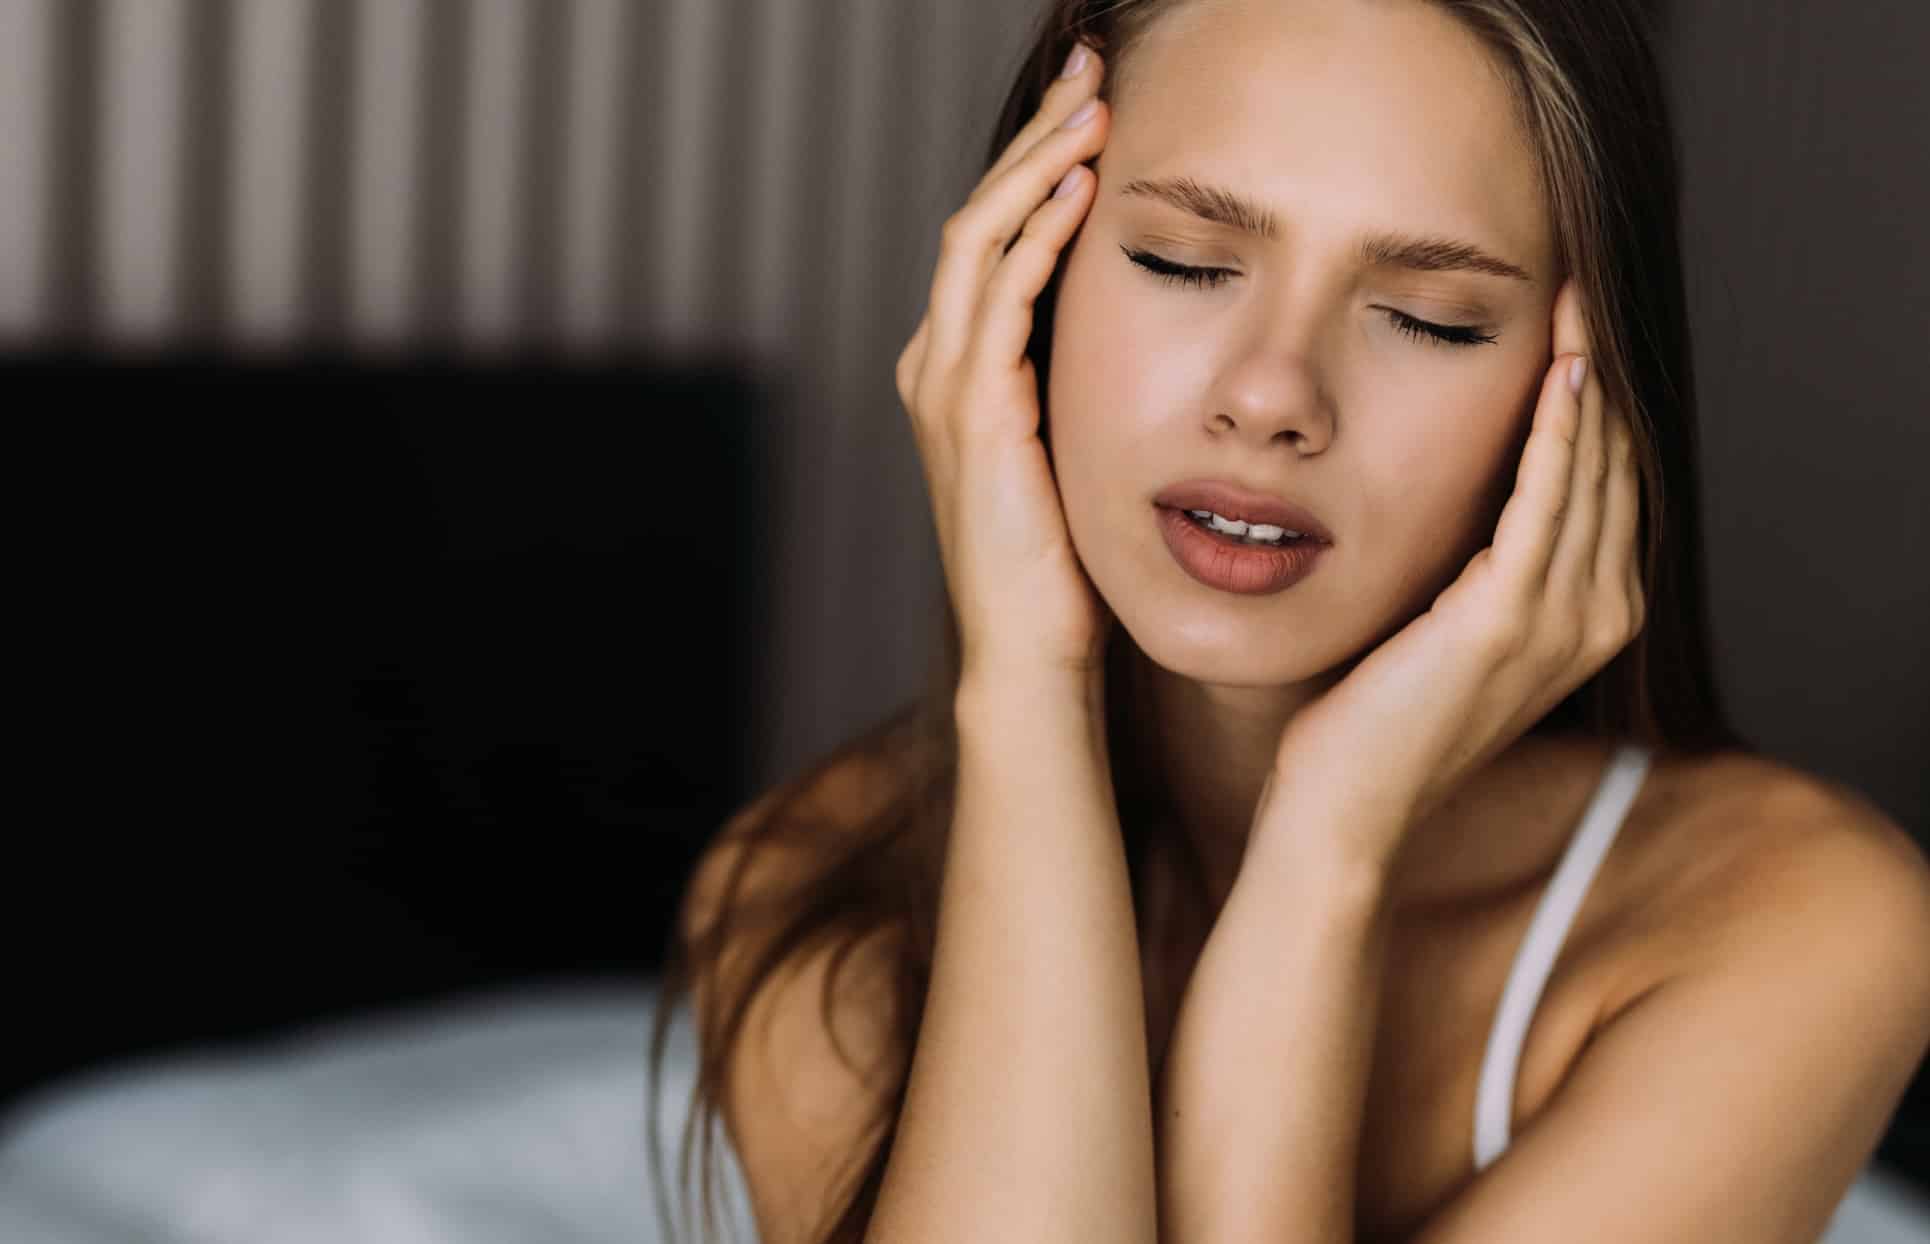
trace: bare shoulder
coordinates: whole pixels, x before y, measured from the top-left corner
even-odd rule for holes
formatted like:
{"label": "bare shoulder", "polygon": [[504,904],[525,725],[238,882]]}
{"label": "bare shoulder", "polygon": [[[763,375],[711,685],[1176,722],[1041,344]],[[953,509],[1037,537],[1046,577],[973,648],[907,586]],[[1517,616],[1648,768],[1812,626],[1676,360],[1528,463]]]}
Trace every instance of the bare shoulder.
{"label": "bare shoulder", "polygon": [[1647,829],[1652,840],[1629,908],[1646,907],[1670,932],[1650,940],[1666,950],[1650,959],[1642,993],[1671,977],[1708,970],[1754,971],[1830,978],[1869,977],[1915,1014],[1915,1024],[1930,1031],[1930,966],[1920,949],[1930,943],[1930,860],[1909,833],[1860,792],[1843,784],[1764,756],[1730,754],[1678,763],[1660,795],[1666,806]]}
{"label": "bare shoulder", "polygon": [[[1601,964],[1618,974],[1615,988],[1520,1145],[1484,1182],[1428,1239],[1542,1238],[1536,1183],[1559,1188],[1563,1215],[1579,1213],[1605,1238],[1632,1238],[1643,1229],[1676,1238],[1814,1239],[1877,1144],[1930,1044],[1930,868],[1918,843],[1868,799],[1842,785],[1764,758],[1732,755],[1660,763],[1622,872]],[[1574,1171],[1642,1172],[1635,1186],[1609,1178],[1570,1183]]]}
{"label": "bare shoulder", "polygon": [[[1694,757],[1660,754],[1626,821],[1627,842],[1603,901],[1594,966],[1620,973],[1632,966],[1647,976],[1573,1045],[1547,1043],[1566,1058],[1507,1155],[1434,1210],[1416,1239],[1431,1244],[1548,1238],[1815,1241],[1878,1143],[1930,1041],[1930,869],[1921,848],[1872,802],[1839,784],[1763,758],[1736,754]],[[1577,1011],[1597,1001],[1593,988],[1577,988]]]}
{"label": "bare shoulder", "polygon": [[1767,757],[1734,755],[1709,762],[1707,795],[1688,809],[1685,847],[1709,851],[1713,864],[1706,896],[1725,917],[1750,925],[1768,916],[1808,913],[1807,919],[1845,918],[1862,927],[1883,919],[1907,922],[1930,919],[1930,862],[1912,836],[1865,795],[1844,784]]}

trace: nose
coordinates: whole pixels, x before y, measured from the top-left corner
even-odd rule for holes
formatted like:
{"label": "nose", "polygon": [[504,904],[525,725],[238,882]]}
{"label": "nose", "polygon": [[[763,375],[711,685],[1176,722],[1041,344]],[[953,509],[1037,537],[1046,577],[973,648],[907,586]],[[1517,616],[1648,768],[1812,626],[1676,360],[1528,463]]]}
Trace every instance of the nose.
{"label": "nose", "polygon": [[1277,335],[1258,334],[1218,375],[1207,408],[1206,430],[1216,438],[1236,438],[1262,451],[1283,440],[1304,456],[1324,452],[1334,435],[1334,415],[1313,361],[1312,337],[1304,335],[1289,343]]}

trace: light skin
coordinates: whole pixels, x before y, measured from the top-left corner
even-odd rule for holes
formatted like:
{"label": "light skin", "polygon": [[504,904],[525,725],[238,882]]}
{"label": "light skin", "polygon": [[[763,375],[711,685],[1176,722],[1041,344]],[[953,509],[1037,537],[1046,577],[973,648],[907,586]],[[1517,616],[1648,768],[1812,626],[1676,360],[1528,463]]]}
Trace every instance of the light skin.
{"label": "light skin", "polygon": [[[1069,251],[1058,299],[1047,419],[1070,537],[1094,585],[1145,655],[1154,743],[1219,900],[1225,898],[1285,726],[1353,660],[1421,612],[1491,539],[1552,354],[1559,274],[1529,145],[1511,124],[1507,89],[1457,23],[1428,5],[1202,3],[1155,27],[1134,53],[1130,81],[1113,103],[1091,211]],[[1173,564],[1153,520],[1151,497],[1167,484],[1197,476],[1229,476],[1293,498],[1323,520],[1335,538],[1314,575],[1281,594],[1244,598],[1197,585]],[[1363,264],[1357,241],[1376,228],[1459,239],[1522,268],[1530,278]],[[1273,206],[1277,237],[1259,238],[1127,185],[1183,177]],[[1121,251],[1229,273],[1213,288],[1162,283]],[[1492,344],[1448,345],[1404,333],[1389,311],[1493,337]]]}
{"label": "light skin", "polygon": [[[1117,104],[1062,130],[1105,72],[1096,57],[1060,85],[948,228],[930,311],[899,362],[964,640],[960,749],[983,761],[963,790],[993,800],[953,827],[966,878],[951,895],[910,1102],[881,1209],[893,1227],[983,1235],[986,1185],[1017,1196],[1011,1219],[1076,1223],[1083,1238],[1350,1242],[1369,1205],[1356,1202],[1367,1094],[1402,889],[1450,870],[1501,836],[1490,817],[1553,762],[1522,733],[1632,641],[1643,625],[1632,436],[1595,377],[1578,291],[1558,271],[1508,97],[1469,35],[1428,5],[1201,0],[1135,51]],[[1693,940],[1616,963],[1614,987],[1570,1008],[1586,1026],[1556,1090],[1498,1163],[1402,1226],[1410,1244],[1543,1239],[1812,1241],[1874,1142],[1930,1038],[1930,871],[1901,830],[1861,804],[1754,773],[1760,791],[1676,824],[1668,872],[1699,875],[1694,895],[1635,895],[1650,924],[1693,929]],[[1150,750],[1218,881],[1210,932],[1192,970],[1145,1117],[1140,1036],[1117,1023],[1130,991],[1123,866],[1102,776],[1096,655],[1116,622],[1153,662]],[[1286,594],[1232,598],[1195,584],[1170,562],[1150,510],[1160,487],[1209,474],[1292,495],[1335,533],[1323,567]],[[1525,280],[1360,261],[1366,231],[1455,238],[1522,270]],[[1272,205],[1277,236],[1259,240],[1125,189],[1181,175]],[[1055,477],[1046,473],[1025,343],[1030,307],[1066,246],[1048,401]],[[1235,275],[1220,289],[1170,287],[1132,266],[1121,245]],[[992,1041],[1043,1099],[1024,1117],[973,1065]],[[989,1139],[1022,1134],[1057,1166],[981,1170]],[[1452,348],[1402,335],[1390,313],[1492,335],[1493,343]],[[1074,915],[1032,950],[1048,970],[1005,977],[1011,945],[1064,907]],[[1435,1110],[1384,1119],[1405,1150],[1431,1145]],[[1153,1224],[1141,1199],[1150,1148],[1158,1190]],[[1050,1019],[1015,1040],[1010,1014]]]}

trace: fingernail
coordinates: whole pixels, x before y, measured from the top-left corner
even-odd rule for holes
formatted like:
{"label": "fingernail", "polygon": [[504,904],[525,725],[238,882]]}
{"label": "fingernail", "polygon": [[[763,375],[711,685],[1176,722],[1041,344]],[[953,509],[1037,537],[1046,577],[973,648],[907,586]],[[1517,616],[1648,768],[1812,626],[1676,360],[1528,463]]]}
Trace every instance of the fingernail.
{"label": "fingernail", "polygon": [[1568,383],[1572,393],[1580,394],[1587,370],[1587,356],[1576,356],[1570,367],[1568,377]]}
{"label": "fingernail", "polygon": [[1066,120],[1063,129],[1076,129],[1091,119],[1096,112],[1098,105],[1097,100],[1089,100]]}
{"label": "fingernail", "polygon": [[1089,60],[1089,52],[1083,44],[1077,44],[1068,59],[1062,71],[1061,78],[1071,78],[1080,73],[1086,66]]}
{"label": "fingernail", "polygon": [[1075,166],[1064,175],[1051,197],[1056,199],[1068,196],[1075,191],[1078,178],[1078,166]]}

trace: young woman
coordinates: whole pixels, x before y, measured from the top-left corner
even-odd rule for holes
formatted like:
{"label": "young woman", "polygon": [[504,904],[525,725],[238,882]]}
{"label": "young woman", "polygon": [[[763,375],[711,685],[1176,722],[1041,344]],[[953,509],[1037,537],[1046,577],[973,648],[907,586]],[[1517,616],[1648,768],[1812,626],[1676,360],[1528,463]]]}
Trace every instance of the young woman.
{"label": "young woman", "polygon": [[1724,720],[1712,685],[1696,551],[1694,396],[1678,249],[1673,137],[1648,29],[1628,0],[1054,0],[1003,114],[983,181],[946,224],[929,302],[896,375],[925,466],[948,587],[944,662],[927,697],[736,816],[698,868],[667,977],[654,1057],[679,989],[690,987],[703,1055],[692,1126],[721,1112],[763,1241],[1598,1242],[1813,1241],[1876,1144],[1930,1038],[1930,867],[1905,833],[1855,792],[1757,755]]}

